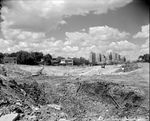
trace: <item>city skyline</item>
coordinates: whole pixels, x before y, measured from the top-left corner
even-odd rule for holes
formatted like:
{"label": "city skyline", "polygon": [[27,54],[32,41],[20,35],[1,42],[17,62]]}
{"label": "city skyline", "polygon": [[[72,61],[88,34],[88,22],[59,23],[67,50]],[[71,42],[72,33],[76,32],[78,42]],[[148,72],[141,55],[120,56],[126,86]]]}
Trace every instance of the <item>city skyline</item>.
{"label": "city skyline", "polygon": [[121,55],[119,54],[121,53],[113,52],[108,53],[105,55],[101,53],[96,53],[91,51],[89,54],[89,62],[94,65],[96,64],[100,64],[105,63],[110,64],[122,62],[126,62],[126,60],[127,60],[125,56]]}
{"label": "city skyline", "polygon": [[144,54],[149,53],[149,6],[141,0],[84,0],[80,1],[68,0],[31,0],[27,1],[23,0],[3,0],[2,4],[1,13],[0,38],[0,52],[7,53],[15,52],[20,50],[29,51],[34,51],[43,52],[44,54],[48,53],[54,56],[73,57],[83,57],[88,59],[90,51],[93,51],[106,54],[115,51],[126,57],[130,60],[136,60],[140,55]]}

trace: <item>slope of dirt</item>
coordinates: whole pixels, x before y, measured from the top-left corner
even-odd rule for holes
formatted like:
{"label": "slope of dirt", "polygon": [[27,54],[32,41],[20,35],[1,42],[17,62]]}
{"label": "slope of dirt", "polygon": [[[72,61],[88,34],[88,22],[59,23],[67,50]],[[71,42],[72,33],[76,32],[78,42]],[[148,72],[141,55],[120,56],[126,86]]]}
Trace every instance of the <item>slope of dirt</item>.
{"label": "slope of dirt", "polygon": [[[31,72],[26,71],[12,65],[13,66],[4,66],[8,71],[8,76],[0,75],[0,118],[6,115],[6,116],[12,113],[16,113],[19,114],[15,118],[16,121],[79,121],[96,121],[107,120],[111,121],[120,120],[124,121],[128,119],[137,120],[143,119],[144,121],[148,121],[149,111],[149,97],[148,74],[147,65],[141,65],[141,68],[134,71],[125,75],[118,75],[82,76],[54,76],[42,75],[34,77],[29,76]],[[100,69],[97,67],[93,67],[94,73]],[[21,74],[16,73],[18,70]],[[80,72],[83,69],[79,68]],[[65,68],[64,66],[59,68]],[[39,68],[37,66],[37,71]],[[3,71],[0,73],[3,74]],[[71,69],[72,67],[68,67]],[[84,70],[87,68],[83,68]]]}

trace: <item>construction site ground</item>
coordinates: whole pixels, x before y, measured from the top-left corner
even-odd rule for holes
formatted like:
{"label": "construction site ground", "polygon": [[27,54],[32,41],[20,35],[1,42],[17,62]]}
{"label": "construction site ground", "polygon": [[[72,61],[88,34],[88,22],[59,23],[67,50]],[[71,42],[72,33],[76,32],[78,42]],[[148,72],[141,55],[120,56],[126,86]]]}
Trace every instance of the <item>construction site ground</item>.
{"label": "construction site ground", "polygon": [[[131,70],[127,72],[122,71],[122,65],[106,65],[105,69],[100,66],[39,66],[17,65],[0,65],[0,121],[4,119],[7,121],[120,121],[149,121],[149,63],[138,63],[138,68]],[[2,68],[4,68],[8,75],[5,75]],[[42,73],[37,73],[41,70],[42,68]],[[10,119],[6,120],[8,117],[12,117]]]}

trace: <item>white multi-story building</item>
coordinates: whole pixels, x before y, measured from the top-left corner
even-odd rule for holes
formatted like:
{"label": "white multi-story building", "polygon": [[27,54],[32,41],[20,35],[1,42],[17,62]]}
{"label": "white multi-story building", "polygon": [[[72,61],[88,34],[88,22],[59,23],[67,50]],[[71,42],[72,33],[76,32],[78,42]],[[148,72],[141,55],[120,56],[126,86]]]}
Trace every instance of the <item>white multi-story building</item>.
{"label": "white multi-story building", "polygon": [[96,65],[96,54],[94,52],[90,52],[89,57],[89,62],[94,65],[95,63]]}
{"label": "white multi-story building", "polygon": [[97,53],[99,54],[96,54],[96,63],[99,64],[100,64],[101,60],[101,54]]}

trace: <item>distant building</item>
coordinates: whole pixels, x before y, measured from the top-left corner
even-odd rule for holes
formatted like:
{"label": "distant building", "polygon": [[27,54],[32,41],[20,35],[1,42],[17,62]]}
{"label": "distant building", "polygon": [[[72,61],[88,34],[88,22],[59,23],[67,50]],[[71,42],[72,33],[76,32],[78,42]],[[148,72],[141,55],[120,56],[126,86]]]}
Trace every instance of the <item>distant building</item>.
{"label": "distant building", "polygon": [[120,61],[121,57],[121,55],[117,53],[117,61]]}
{"label": "distant building", "polygon": [[106,63],[107,57],[106,59],[105,55],[102,55],[102,61],[100,62],[105,63]]}
{"label": "distant building", "polygon": [[112,54],[112,61],[115,62],[117,61],[117,54],[118,53],[114,52]]}
{"label": "distant building", "polygon": [[67,59],[61,59],[60,65],[73,65],[73,59],[69,59],[71,58]]}
{"label": "distant building", "polygon": [[107,54],[106,57],[106,62],[107,64],[111,64],[112,62],[112,54],[110,53],[111,54]]}
{"label": "distant building", "polygon": [[92,52],[90,52],[89,57],[89,62],[94,65],[96,64],[96,54]]}
{"label": "distant building", "polygon": [[59,62],[57,58],[52,58],[51,63],[51,65],[55,66],[59,65]]}
{"label": "distant building", "polygon": [[126,62],[126,60],[125,56],[121,58],[120,61],[122,62]]}
{"label": "distant building", "polygon": [[96,63],[99,64],[100,64],[101,60],[101,54],[96,54]]}
{"label": "distant building", "polygon": [[17,57],[4,57],[3,59],[3,63],[5,64],[9,63],[7,64],[17,64]]}

